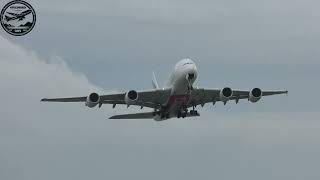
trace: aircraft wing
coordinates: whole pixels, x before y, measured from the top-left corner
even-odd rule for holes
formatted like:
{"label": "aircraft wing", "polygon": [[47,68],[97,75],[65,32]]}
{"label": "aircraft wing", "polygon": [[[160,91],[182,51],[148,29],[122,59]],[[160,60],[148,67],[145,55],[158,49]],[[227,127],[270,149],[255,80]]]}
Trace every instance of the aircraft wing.
{"label": "aircraft wing", "polygon": [[19,14],[8,12],[6,13],[14,16],[18,16]]}
{"label": "aircraft wing", "polygon": [[[220,92],[221,89],[215,89],[199,88],[195,88],[192,92],[191,94],[189,107],[195,106],[198,105],[203,105],[207,103],[214,103],[220,101],[222,101],[219,96]],[[234,100],[237,102],[236,103],[241,99],[249,99],[249,95],[250,91],[244,90],[233,90],[233,93],[229,100]],[[278,91],[262,91],[262,96],[267,96],[279,94],[286,94],[289,92],[285,90],[280,90]]]}
{"label": "aircraft wing", "polygon": [[[150,90],[138,91],[138,98],[137,102],[132,105],[142,106],[140,107],[160,108],[162,103],[163,105],[167,100],[170,95],[171,89],[169,88],[167,89],[154,89]],[[125,93],[117,93],[105,95],[100,95],[100,103],[103,104],[126,104],[125,101],[125,94],[127,93],[123,92]],[[48,98],[45,98],[40,101],[55,102],[85,102],[87,98],[88,97],[84,96],[82,97],[61,98],[46,99]]]}

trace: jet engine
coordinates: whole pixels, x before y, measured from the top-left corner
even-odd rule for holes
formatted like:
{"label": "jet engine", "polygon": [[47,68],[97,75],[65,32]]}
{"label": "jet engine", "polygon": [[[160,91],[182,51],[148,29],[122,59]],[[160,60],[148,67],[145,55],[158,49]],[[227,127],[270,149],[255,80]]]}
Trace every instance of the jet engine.
{"label": "jet engine", "polygon": [[232,89],[228,87],[226,87],[222,89],[219,94],[220,98],[220,99],[222,102],[226,102],[232,97],[233,93]]}
{"label": "jet engine", "polygon": [[138,94],[137,91],[133,90],[128,91],[125,95],[125,101],[127,105],[135,104],[135,102],[136,102],[138,98]]}
{"label": "jet engine", "polygon": [[251,90],[249,94],[249,101],[253,103],[254,103],[260,100],[262,96],[262,92],[261,89],[257,88],[255,88]]}
{"label": "jet engine", "polygon": [[87,106],[91,108],[95,107],[98,103],[99,105],[100,100],[100,96],[96,93],[91,93],[90,95],[89,93],[89,97],[88,95],[85,103],[86,107]]}

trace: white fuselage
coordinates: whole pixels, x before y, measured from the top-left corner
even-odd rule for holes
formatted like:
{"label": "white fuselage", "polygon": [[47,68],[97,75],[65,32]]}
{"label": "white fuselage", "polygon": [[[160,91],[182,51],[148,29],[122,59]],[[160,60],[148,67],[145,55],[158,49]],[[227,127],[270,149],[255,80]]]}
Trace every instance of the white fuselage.
{"label": "white fuselage", "polygon": [[198,75],[197,73],[197,69],[195,63],[190,59],[183,59],[176,64],[172,73],[170,76],[167,86],[171,88],[171,92],[170,96],[167,101],[164,105],[166,107],[166,111],[171,115],[169,116],[174,116],[185,107],[186,107],[189,102],[190,96],[190,94],[192,90],[192,86],[196,79]]}
{"label": "white fuselage", "polygon": [[172,73],[170,76],[170,78],[167,86],[172,88],[172,92],[171,95],[179,95],[188,94],[189,92],[188,87],[193,85],[197,77],[197,68],[194,62],[190,59],[183,59],[176,64]]}

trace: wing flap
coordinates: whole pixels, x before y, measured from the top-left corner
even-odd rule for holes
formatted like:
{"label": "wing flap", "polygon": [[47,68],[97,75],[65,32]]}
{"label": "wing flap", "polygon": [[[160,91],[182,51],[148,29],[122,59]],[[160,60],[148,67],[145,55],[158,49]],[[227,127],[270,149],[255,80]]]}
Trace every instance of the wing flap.
{"label": "wing flap", "polygon": [[41,101],[50,102],[84,102],[86,101],[86,97],[74,97],[70,98],[55,98],[49,99],[45,98],[41,99]]}

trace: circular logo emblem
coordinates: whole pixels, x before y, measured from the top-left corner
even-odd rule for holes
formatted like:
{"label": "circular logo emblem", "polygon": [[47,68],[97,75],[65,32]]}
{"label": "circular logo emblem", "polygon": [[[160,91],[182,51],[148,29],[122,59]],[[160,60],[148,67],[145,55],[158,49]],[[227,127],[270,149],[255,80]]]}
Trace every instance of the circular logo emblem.
{"label": "circular logo emblem", "polygon": [[0,15],[1,24],[4,30],[8,33],[15,36],[20,36],[24,35],[28,33],[32,30],[35,25],[36,19],[36,15],[34,10],[31,5],[24,1],[20,0],[15,0],[6,4],[3,8]]}

